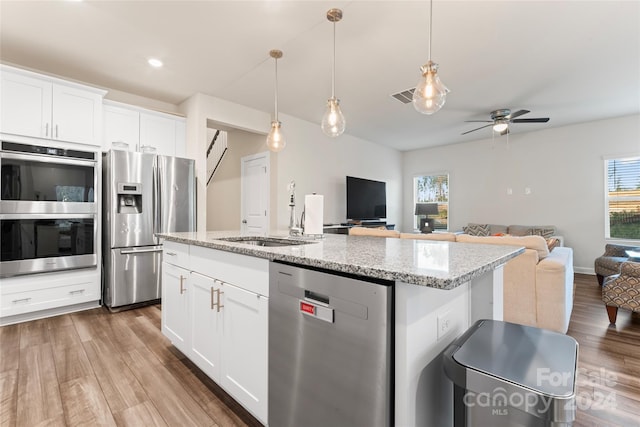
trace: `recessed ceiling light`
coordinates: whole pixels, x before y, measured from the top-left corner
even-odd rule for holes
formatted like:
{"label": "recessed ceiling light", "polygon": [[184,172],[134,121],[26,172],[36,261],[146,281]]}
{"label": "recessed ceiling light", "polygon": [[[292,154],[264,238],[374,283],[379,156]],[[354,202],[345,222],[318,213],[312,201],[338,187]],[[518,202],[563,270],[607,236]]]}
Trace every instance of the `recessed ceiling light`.
{"label": "recessed ceiling light", "polygon": [[163,66],[163,62],[158,59],[154,58],[152,58],[148,60],[149,65],[150,65],[155,68],[159,68]]}

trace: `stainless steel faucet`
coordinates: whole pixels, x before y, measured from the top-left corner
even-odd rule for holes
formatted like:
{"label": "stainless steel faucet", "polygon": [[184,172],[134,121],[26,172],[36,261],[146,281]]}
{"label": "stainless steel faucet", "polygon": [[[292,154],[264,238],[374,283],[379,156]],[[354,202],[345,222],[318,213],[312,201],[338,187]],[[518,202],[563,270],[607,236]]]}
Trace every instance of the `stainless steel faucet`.
{"label": "stainless steel faucet", "polygon": [[298,236],[302,235],[302,230],[301,226],[296,217],[295,206],[295,182],[291,181],[288,186],[290,198],[289,206],[290,210],[289,231],[289,236]]}

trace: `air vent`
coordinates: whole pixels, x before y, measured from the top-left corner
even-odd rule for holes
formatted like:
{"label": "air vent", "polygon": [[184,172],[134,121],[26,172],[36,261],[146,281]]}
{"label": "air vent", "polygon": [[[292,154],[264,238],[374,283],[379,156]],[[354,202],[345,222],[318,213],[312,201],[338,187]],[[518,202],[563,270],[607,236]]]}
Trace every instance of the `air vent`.
{"label": "air vent", "polygon": [[415,88],[411,88],[401,92],[393,94],[391,96],[404,104],[412,103],[412,99]]}

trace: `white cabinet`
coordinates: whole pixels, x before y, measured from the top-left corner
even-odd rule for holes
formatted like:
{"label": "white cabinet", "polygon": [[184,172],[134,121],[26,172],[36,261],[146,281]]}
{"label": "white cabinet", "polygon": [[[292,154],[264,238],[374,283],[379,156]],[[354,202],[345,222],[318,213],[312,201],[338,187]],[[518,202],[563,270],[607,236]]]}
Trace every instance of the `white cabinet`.
{"label": "white cabinet", "polygon": [[221,386],[242,405],[262,422],[267,424],[268,362],[268,283],[269,269],[268,260],[190,245],[164,241],[162,313],[162,332],[204,372]]}
{"label": "white cabinet", "polygon": [[191,297],[191,330],[190,357],[209,377],[218,382],[220,378],[220,357],[222,342],[222,317],[221,308],[222,283],[206,276],[193,272],[190,277]]}
{"label": "white cabinet", "polygon": [[139,141],[139,113],[133,110],[105,103],[104,108],[104,126],[103,151],[111,150],[113,142],[120,142],[128,144],[129,151],[138,151]]}
{"label": "white cabinet", "polygon": [[0,325],[15,323],[98,306],[101,288],[100,272],[98,268],[76,270],[9,277],[1,279],[0,294]]}
{"label": "white cabinet", "polygon": [[267,413],[267,405],[268,383],[267,379],[268,365],[268,298],[226,283],[223,287],[224,296],[223,301],[223,314],[222,359],[221,386],[261,420],[266,421]]}
{"label": "white cabinet", "polygon": [[166,241],[163,247],[162,280],[162,333],[169,338],[173,344],[185,354],[189,353],[189,345],[190,323],[188,318],[190,301],[189,261],[188,259],[190,246]]}
{"label": "white cabinet", "polygon": [[186,153],[186,122],[184,118],[111,101],[105,101],[104,110],[104,126],[103,151],[107,151],[112,148],[114,142],[127,142],[129,151],[143,151],[147,148],[155,149],[156,154],[184,157]]}
{"label": "white cabinet", "polygon": [[102,99],[106,91],[88,87],[9,67],[1,67],[0,104],[0,132],[5,133],[101,146]]}

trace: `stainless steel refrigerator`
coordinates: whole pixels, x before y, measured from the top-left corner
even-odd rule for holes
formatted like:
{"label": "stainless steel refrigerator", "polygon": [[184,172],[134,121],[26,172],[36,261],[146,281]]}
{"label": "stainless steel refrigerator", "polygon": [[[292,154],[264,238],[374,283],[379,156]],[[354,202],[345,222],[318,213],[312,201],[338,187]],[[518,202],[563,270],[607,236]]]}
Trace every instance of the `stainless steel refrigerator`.
{"label": "stainless steel refrigerator", "polygon": [[196,231],[195,160],[144,153],[113,150],[103,154],[103,248],[104,275],[103,304],[112,309],[119,309],[136,304],[158,300],[161,296],[162,245],[154,233]]}

